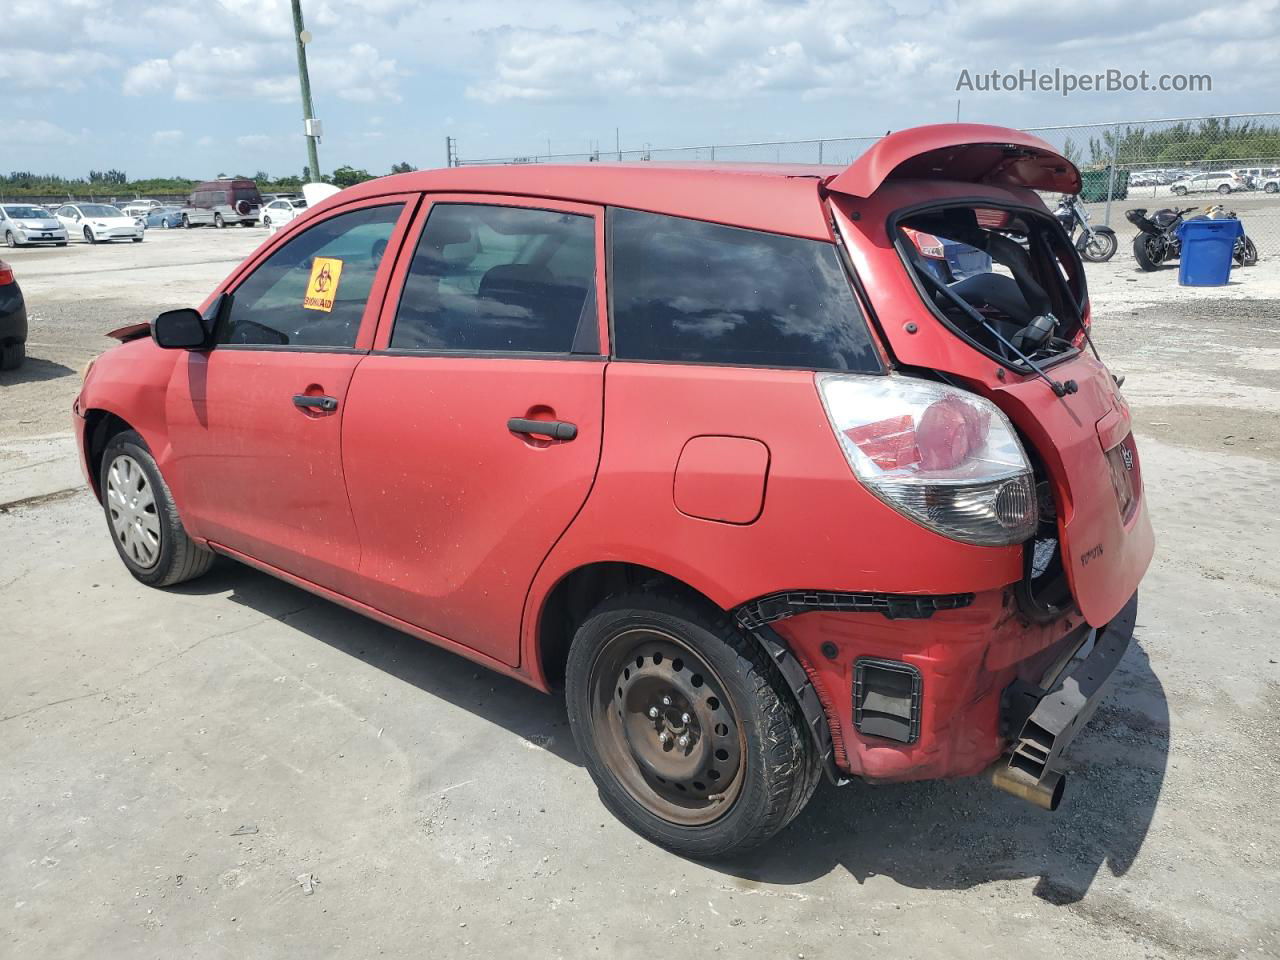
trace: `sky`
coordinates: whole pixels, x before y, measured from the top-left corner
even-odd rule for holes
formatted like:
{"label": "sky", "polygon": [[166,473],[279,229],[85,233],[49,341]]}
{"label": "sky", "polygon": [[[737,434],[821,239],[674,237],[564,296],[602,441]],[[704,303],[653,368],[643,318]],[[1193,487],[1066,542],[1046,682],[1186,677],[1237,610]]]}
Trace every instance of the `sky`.
{"label": "sky", "polygon": [[[1280,0],[1221,5],[1181,0],[1049,3],[1039,0],[460,0],[303,0],[315,111],[326,132],[318,150],[323,171],[345,164],[380,174],[402,160],[420,168],[445,165],[445,136],[454,136],[462,159],[612,149],[617,129],[623,148],[866,135],[955,119],[958,97],[962,120],[1023,126],[1280,110]],[[92,169],[120,168],[132,177],[301,174],[306,158],[289,0],[0,0],[0,169],[78,176]],[[962,74],[1056,69],[1082,74],[1105,70],[1208,73],[1213,90],[1202,92],[1076,92],[956,90]]]}

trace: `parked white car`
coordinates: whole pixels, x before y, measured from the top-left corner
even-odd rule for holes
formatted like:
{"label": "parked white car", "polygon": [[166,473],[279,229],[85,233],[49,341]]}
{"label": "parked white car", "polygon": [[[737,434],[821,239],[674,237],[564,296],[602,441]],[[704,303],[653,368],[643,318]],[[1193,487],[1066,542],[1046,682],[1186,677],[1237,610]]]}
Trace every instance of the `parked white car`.
{"label": "parked white car", "polygon": [[82,236],[87,243],[94,243],[119,239],[129,239],[135,242],[143,242],[144,228],[136,218],[129,216],[114,206],[94,203],[65,204],[57,210],[56,216],[70,235]]}
{"label": "parked white car", "polygon": [[307,208],[307,201],[302,198],[279,198],[271,201],[262,208],[262,224],[270,230],[276,230],[301,214]]}
{"label": "parked white car", "polygon": [[128,202],[119,208],[126,215],[144,219],[152,213],[156,209],[164,205],[158,201],[153,199],[141,199]]}
{"label": "parked white car", "polygon": [[1221,194],[1227,194],[1237,191],[1249,189],[1249,182],[1234,173],[1219,171],[1196,174],[1173,183],[1170,188],[1173,194],[1178,195],[1201,192],[1217,192]]}
{"label": "parked white car", "polygon": [[68,233],[58,220],[42,207],[30,204],[0,204],[0,237],[10,248],[33,243],[54,243],[60,246],[66,246]]}

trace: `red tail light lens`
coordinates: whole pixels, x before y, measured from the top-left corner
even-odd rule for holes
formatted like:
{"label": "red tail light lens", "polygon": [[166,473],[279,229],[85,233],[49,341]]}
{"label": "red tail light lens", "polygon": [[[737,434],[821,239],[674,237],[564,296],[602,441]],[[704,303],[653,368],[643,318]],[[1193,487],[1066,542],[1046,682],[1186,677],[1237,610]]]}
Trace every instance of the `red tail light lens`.
{"label": "red tail light lens", "polygon": [[11,267],[7,262],[0,260],[0,286],[8,285],[16,282],[14,273]]}
{"label": "red tail light lens", "polygon": [[912,242],[920,254],[925,257],[935,259],[946,259],[942,240],[934,235],[903,226],[903,231]]}
{"label": "red tail light lens", "polygon": [[1022,542],[1035,532],[1038,513],[1031,469],[1014,430],[999,408],[984,398],[944,384],[902,376],[877,377],[823,374],[816,379],[824,406],[854,474],[874,495],[916,522],[953,539],[980,545],[1002,545]]}

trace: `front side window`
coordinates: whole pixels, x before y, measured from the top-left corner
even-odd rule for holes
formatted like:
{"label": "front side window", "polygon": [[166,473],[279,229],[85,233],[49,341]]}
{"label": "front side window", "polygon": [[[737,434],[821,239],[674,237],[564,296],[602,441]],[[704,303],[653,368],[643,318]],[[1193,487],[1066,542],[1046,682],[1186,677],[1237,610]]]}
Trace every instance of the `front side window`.
{"label": "front side window", "polygon": [[431,209],[404,285],[390,344],[393,349],[473,352],[572,353],[580,325],[591,337],[589,353],[599,349],[592,292],[595,280],[595,226],[593,217],[539,209],[471,204],[436,203]]}
{"label": "front side window", "polygon": [[220,321],[214,338],[218,344],[308,347],[354,347],[369,294],[403,205],[399,203],[356,210],[324,220],[283,244],[234,289],[230,308]]}
{"label": "front side window", "polygon": [[620,359],[879,372],[881,367],[834,244],[618,208],[610,208],[608,237],[611,251],[610,282],[615,355]]}

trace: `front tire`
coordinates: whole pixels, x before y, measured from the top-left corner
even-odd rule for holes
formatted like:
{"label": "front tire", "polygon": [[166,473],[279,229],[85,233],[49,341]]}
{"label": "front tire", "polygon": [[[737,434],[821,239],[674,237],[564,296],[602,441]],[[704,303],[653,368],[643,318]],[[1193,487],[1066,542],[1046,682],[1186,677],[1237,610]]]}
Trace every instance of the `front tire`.
{"label": "front tire", "polygon": [[220,213],[215,213],[213,222],[216,229],[221,229],[225,227],[225,221]]}
{"label": "front tire", "polygon": [[119,433],[110,440],[103,456],[100,475],[100,487],[107,524],[118,553],[133,577],[148,586],[165,587],[198,577],[211,567],[216,556],[209,549],[198,544],[187,535],[169,489],[145,443],[137,433],[131,430]]}
{"label": "front tire", "polygon": [[22,366],[25,360],[25,343],[9,343],[0,348],[0,370],[15,370]]}
{"label": "front tire", "polygon": [[1149,234],[1140,233],[1135,236],[1133,243],[1133,251],[1135,259],[1142,270],[1151,272],[1159,269],[1163,262],[1164,244],[1160,239]]}
{"label": "front tire", "polygon": [[1227,184],[1222,184],[1217,188],[1217,192],[1221,195],[1227,195],[1232,192],[1232,188]]}
{"label": "front tire", "polygon": [[657,590],[642,590],[609,598],[594,610],[576,632],[566,666],[566,698],[571,728],[604,804],[628,827],[660,846],[694,858],[718,857],[762,844],[788,824],[807,802],[821,777],[821,766],[794,701],[758,642],[740,632],[721,610]]}
{"label": "front tire", "polygon": [[83,233],[85,242],[89,244],[95,244],[97,241],[94,235],[89,227],[85,227]]}
{"label": "front tire", "polygon": [[1268,194],[1274,194],[1280,191],[1280,185],[1275,182],[1269,182],[1264,185],[1264,192]]}
{"label": "front tire", "polygon": [[187,215],[183,214],[181,218],[181,226],[185,229],[191,229],[192,225]]}
{"label": "front tire", "polygon": [[1244,267],[1248,267],[1256,265],[1258,258],[1256,246],[1250,237],[1244,236],[1234,250],[1233,258],[1238,266]]}
{"label": "front tire", "polygon": [[1117,251],[1118,241],[1114,232],[1107,228],[1098,228],[1093,231],[1092,236],[1082,235],[1081,240],[1077,245],[1082,258],[1090,262],[1100,263],[1109,261]]}
{"label": "front tire", "polygon": [[1184,186],[1175,186],[1171,188],[1171,192],[1175,195],[1180,196],[1185,196],[1189,190]]}
{"label": "front tire", "polygon": [[5,238],[6,245],[11,248],[16,248],[18,244],[15,237],[11,231],[6,231]]}

